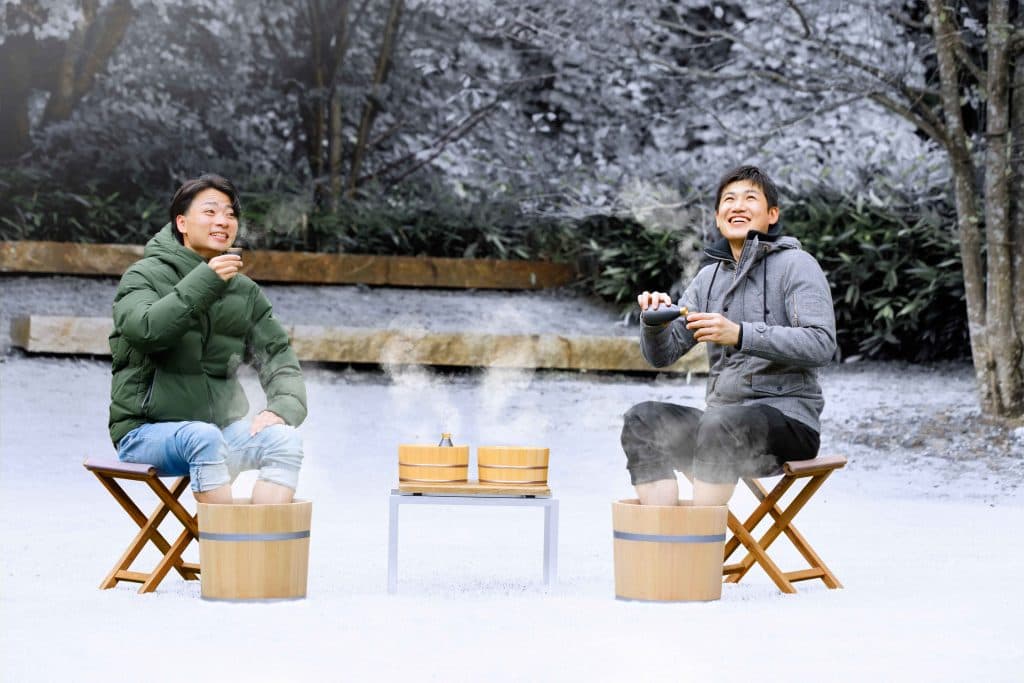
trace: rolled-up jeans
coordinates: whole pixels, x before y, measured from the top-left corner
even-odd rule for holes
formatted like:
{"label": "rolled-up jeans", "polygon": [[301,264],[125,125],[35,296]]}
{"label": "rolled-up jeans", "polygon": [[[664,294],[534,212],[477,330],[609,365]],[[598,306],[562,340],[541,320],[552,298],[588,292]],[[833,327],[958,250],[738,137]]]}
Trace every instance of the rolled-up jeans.
{"label": "rolled-up jeans", "polygon": [[118,446],[118,458],[124,462],[154,465],[161,476],[175,476],[190,475],[192,492],[205,492],[230,483],[243,471],[259,470],[258,479],[295,489],[303,456],[301,437],[295,428],[287,425],[271,425],[250,437],[251,420],[239,420],[221,429],[210,423],[194,421],[146,423],[131,431],[122,438]]}
{"label": "rolled-up jeans", "polygon": [[781,464],[786,461],[811,459],[817,455],[820,441],[817,431],[769,406],[755,404],[711,407],[705,411],[675,404],[649,401],[635,405],[625,413],[621,441],[633,485],[674,478],[676,470],[707,483],[734,484],[741,477],[757,477],[781,474]]}

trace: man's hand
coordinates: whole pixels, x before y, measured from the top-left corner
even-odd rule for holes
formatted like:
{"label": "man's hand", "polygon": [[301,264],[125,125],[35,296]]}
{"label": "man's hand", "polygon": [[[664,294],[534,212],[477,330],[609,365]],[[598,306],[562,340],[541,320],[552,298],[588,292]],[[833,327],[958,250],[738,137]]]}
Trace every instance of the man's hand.
{"label": "man's hand", "polygon": [[726,346],[735,345],[739,340],[740,326],[718,313],[706,313],[697,312],[688,314],[686,328],[694,332],[694,337],[697,342],[711,342]]}
{"label": "man's hand", "polygon": [[250,429],[250,436],[254,436],[268,426],[278,424],[286,424],[282,418],[276,414],[268,410],[264,410],[257,415],[253,420]]}
{"label": "man's hand", "polygon": [[645,291],[638,296],[637,300],[641,310],[646,310],[650,308],[657,311],[661,304],[669,305],[673,304],[671,298],[668,294],[660,292],[651,292]]}
{"label": "man's hand", "polygon": [[224,281],[229,281],[242,269],[242,265],[241,255],[226,253],[211,258],[208,263],[209,267]]}

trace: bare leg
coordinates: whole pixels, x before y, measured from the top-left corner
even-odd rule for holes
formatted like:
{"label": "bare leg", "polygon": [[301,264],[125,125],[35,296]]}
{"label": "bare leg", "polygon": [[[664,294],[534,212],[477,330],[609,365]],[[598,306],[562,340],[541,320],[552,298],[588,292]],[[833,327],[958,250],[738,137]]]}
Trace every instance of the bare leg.
{"label": "bare leg", "polygon": [[257,480],[253,487],[252,500],[252,504],[284,504],[293,502],[294,490],[288,487],[278,484],[263,480]]}
{"label": "bare leg", "polygon": [[652,482],[634,485],[641,505],[647,505],[673,506],[678,504],[679,495],[678,482],[675,478],[669,479],[657,480]]}
{"label": "bare leg", "polygon": [[219,487],[203,492],[194,493],[194,497],[197,502],[209,504],[230,504],[233,502],[232,491],[230,484],[226,484]]}
{"label": "bare leg", "polygon": [[717,506],[726,505],[735,491],[736,483],[724,484],[705,482],[698,479],[693,479],[693,504],[697,506]]}

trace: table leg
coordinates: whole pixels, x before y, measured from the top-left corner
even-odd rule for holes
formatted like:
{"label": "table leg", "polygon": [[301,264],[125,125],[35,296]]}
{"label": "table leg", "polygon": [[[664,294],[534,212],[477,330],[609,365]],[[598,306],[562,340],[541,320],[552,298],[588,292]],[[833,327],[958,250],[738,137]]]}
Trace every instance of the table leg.
{"label": "table leg", "polygon": [[551,585],[557,581],[558,528],[558,500],[550,499],[545,507],[545,528],[544,551],[544,584]]}
{"label": "table leg", "polygon": [[389,510],[389,531],[388,554],[388,582],[387,589],[389,594],[394,594],[397,590],[397,570],[398,548],[399,496],[393,493],[390,495]]}

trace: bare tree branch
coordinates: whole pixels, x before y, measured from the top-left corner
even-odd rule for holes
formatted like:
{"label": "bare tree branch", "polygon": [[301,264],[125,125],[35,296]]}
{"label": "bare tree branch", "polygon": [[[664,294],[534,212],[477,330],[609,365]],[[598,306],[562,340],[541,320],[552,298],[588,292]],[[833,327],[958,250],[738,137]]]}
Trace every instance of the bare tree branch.
{"label": "bare tree branch", "polygon": [[888,8],[886,13],[891,19],[904,26],[918,32],[926,32],[931,30],[930,26],[927,22],[915,21],[909,15],[897,8]]}
{"label": "bare tree branch", "polygon": [[[882,101],[873,96],[876,92],[875,88],[866,89],[851,85],[841,86],[823,81],[823,85],[811,85],[769,70],[759,70],[743,74],[753,74],[792,89],[814,93],[841,91],[855,93],[859,92],[864,96],[868,96],[911,121],[921,123],[923,131],[930,135],[938,131],[942,125],[940,116],[922,104],[927,97],[938,98],[939,90],[908,86],[904,79],[866,63],[829,42],[815,38],[802,41],[815,51],[825,51],[842,64],[867,74],[905,99],[910,104],[899,104],[889,96]],[[726,31],[703,31],[680,24],[670,25],[687,33],[701,37],[716,37],[734,42],[765,55],[770,54],[758,46],[754,46]],[[935,139],[942,141],[942,136],[935,135]],[[674,66],[661,61],[662,66]],[[696,76],[707,78],[705,73]],[[658,22],[666,25],[670,22]]]}
{"label": "bare tree branch", "polygon": [[815,107],[805,113],[796,115],[783,120],[769,129],[761,128],[755,133],[750,133],[728,126],[712,109],[702,106],[698,101],[690,106],[709,116],[722,131],[729,133],[731,137],[748,142],[754,142],[770,138],[782,133],[788,128],[821,115],[855,103],[864,99],[864,94],[856,93],[850,97]]}
{"label": "bare tree branch", "polygon": [[378,109],[377,91],[379,86],[384,83],[390,70],[396,38],[405,0],[391,0],[379,51],[370,93],[366,98],[357,133],[357,139],[350,167],[348,188],[350,193],[354,192],[360,176],[361,166],[365,155],[370,134]]}
{"label": "bare tree branch", "polygon": [[357,10],[355,18],[350,22],[348,21],[350,4],[349,0],[345,0],[343,10],[339,12],[334,31],[335,47],[333,53],[328,75],[328,82],[333,85],[336,76],[351,44],[351,38],[355,30],[359,26],[367,8],[370,0],[364,0]]}
{"label": "bare tree branch", "polygon": [[805,14],[795,1],[796,0],[786,0],[786,3],[797,16],[802,26],[805,38],[810,38],[812,35],[812,30],[810,24],[807,19]]}
{"label": "bare tree branch", "polygon": [[[388,181],[387,187],[393,186],[435,159],[442,153],[449,143],[463,137],[497,108],[501,101],[501,97],[496,99],[471,113],[455,126],[443,134],[430,145],[435,149],[416,163]],[[420,150],[419,152],[405,156],[401,161],[406,161],[421,155],[425,150]],[[360,184],[379,175],[374,173],[372,176],[360,178]],[[400,164],[396,162],[388,166],[393,168]]]}
{"label": "bare tree branch", "polygon": [[[851,55],[837,47],[831,42],[815,38],[799,39],[806,44],[809,49],[817,51],[825,51],[842,63],[866,74],[889,87],[901,90],[907,98],[913,100],[937,93],[907,85],[900,75],[889,73]],[[766,56],[775,56],[760,45],[751,43],[727,31],[714,30],[708,31],[693,28],[684,24],[657,19],[654,23],[679,30],[690,35],[701,38],[716,38],[729,41],[741,46],[755,54]],[[824,89],[834,89],[830,86]]]}
{"label": "bare tree branch", "polygon": [[959,61],[968,71],[984,92],[986,81],[986,75],[984,70],[976,63],[971,58],[967,51],[965,46],[962,41],[958,41],[954,47],[955,53]]}
{"label": "bare tree branch", "polygon": [[930,117],[926,117],[901,103],[894,100],[886,94],[877,92],[868,94],[869,98],[879,104],[902,117],[916,126],[931,138],[942,145],[945,149],[949,150],[952,144],[947,132],[941,122],[935,121]]}
{"label": "bare tree branch", "polygon": [[1024,29],[1018,28],[1013,34],[1010,40],[1009,47],[1011,56],[1015,57],[1023,53],[1024,53]]}

